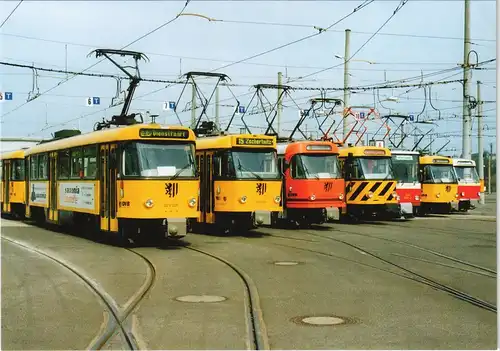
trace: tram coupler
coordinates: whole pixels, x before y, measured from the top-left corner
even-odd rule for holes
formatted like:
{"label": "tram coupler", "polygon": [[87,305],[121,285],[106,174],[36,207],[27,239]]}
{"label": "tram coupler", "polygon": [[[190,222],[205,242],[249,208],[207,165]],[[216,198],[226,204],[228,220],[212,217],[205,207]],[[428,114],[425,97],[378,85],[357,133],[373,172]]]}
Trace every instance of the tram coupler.
{"label": "tram coupler", "polygon": [[461,200],[460,202],[459,200],[458,210],[461,212],[466,212],[472,208],[472,205],[470,200]]}
{"label": "tram coupler", "polygon": [[401,216],[403,216],[405,218],[410,218],[414,217],[414,208],[412,203],[410,202],[406,203],[400,203],[401,211]]}
{"label": "tram coupler", "polygon": [[163,224],[165,229],[165,237],[169,239],[180,239],[186,236],[188,229],[187,222],[186,218],[169,218],[164,220]]}
{"label": "tram coupler", "polygon": [[271,211],[255,211],[253,214],[253,224],[256,226],[266,225],[270,225],[272,224],[272,220]]}
{"label": "tram coupler", "polygon": [[454,212],[453,211],[457,212],[459,211],[459,207],[460,207],[459,201],[455,201],[457,202],[451,202],[450,205],[450,212]]}
{"label": "tram coupler", "polygon": [[326,217],[326,221],[328,222],[332,221],[336,221],[340,220],[340,213],[339,208],[335,207],[327,207],[326,209],[325,207]]}

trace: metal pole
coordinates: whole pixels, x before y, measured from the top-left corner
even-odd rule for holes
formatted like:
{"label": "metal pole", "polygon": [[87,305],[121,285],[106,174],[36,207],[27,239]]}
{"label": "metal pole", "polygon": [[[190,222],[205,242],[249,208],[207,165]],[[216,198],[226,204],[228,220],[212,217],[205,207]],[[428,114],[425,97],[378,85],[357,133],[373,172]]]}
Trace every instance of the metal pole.
{"label": "metal pole", "polygon": [[469,97],[470,72],[469,67],[470,38],[470,27],[469,23],[470,13],[470,0],[465,0],[464,13],[464,71],[463,94],[463,113],[462,158],[471,159],[471,124],[470,120]]}
{"label": "metal pole", "polygon": [[488,166],[488,194],[490,194],[492,193],[491,184],[491,165],[492,159],[493,143],[490,143],[490,150]]}
{"label": "metal pole", "polygon": [[[67,48],[67,43],[65,46],[65,67],[66,73],[68,70],[68,60],[67,53],[68,55]],[[68,73],[67,72],[66,74],[66,78],[68,77]]]}
{"label": "metal pole", "polygon": [[196,125],[196,93],[195,84],[192,84],[192,90],[191,109],[191,128],[194,128]]}
{"label": "metal pole", "polygon": [[[350,91],[348,91],[349,83],[349,66],[350,44],[350,34],[351,30],[346,28],[345,33],[345,42],[344,65],[344,107],[343,130],[343,139],[345,139],[348,134],[348,130],[347,109],[349,106]],[[349,141],[345,140],[346,144]]]}
{"label": "metal pole", "polygon": [[282,87],[281,89],[282,83],[282,72],[278,72],[278,93],[277,112],[277,129],[276,131],[279,137],[280,131],[281,122],[282,102],[281,96],[282,94]]}
{"label": "metal pole", "polygon": [[219,87],[216,88],[215,97],[215,122],[217,129],[221,130],[220,129],[219,116]]}
{"label": "metal pole", "polygon": [[[482,185],[484,186],[484,162],[483,155],[484,157],[483,132],[482,106],[482,103],[480,93],[480,88],[481,82],[477,80],[477,117],[478,125],[477,123],[478,133],[478,163],[479,177]],[[480,204],[484,205],[485,203],[484,192],[483,187],[480,191]]]}

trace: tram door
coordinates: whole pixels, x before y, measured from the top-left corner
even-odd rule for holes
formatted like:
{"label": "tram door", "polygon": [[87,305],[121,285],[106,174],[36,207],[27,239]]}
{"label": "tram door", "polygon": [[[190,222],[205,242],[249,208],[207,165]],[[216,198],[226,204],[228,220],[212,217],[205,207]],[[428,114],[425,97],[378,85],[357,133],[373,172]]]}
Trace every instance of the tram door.
{"label": "tram door", "polygon": [[11,169],[10,160],[9,162],[8,160],[3,162],[3,170],[2,175],[3,179],[2,200],[2,212],[9,213],[10,213],[10,183]]}
{"label": "tram door", "polygon": [[56,176],[57,164],[57,152],[49,153],[49,173],[48,171],[49,177],[49,202],[48,215],[47,217],[49,221],[57,223],[58,219],[58,214],[57,205],[58,199],[57,180]]}
{"label": "tram door", "polygon": [[214,195],[213,182],[213,171],[212,167],[213,163],[213,152],[206,152],[205,155],[205,165],[206,183],[205,181],[206,195],[202,201],[204,202],[206,221],[208,223],[214,223],[215,221],[213,210],[213,199]]}
{"label": "tram door", "polygon": [[100,145],[100,187],[99,192],[100,206],[100,230],[107,231],[118,232],[117,206],[117,186],[116,188],[118,158],[117,149],[117,145],[115,144]]}
{"label": "tram door", "polygon": [[212,209],[212,199],[213,195],[212,178],[212,159],[213,153],[208,153],[203,151],[197,155],[197,161],[200,178],[200,217],[199,221],[202,223],[214,223],[214,215]]}

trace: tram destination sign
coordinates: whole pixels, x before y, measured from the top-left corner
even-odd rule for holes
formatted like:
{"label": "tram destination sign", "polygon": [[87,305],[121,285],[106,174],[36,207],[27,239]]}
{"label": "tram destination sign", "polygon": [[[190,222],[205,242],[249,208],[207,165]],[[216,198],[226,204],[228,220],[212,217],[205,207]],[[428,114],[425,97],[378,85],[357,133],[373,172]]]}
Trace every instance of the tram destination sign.
{"label": "tram destination sign", "polygon": [[139,137],[144,138],[158,138],[185,139],[189,139],[189,131],[185,130],[173,129],[151,129],[141,128],[139,131]]}
{"label": "tram destination sign", "polygon": [[245,145],[260,146],[258,145],[267,146],[272,146],[273,144],[273,139],[261,138],[250,138],[238,137],[240,138],[236,138],[236,144],[239,145]]}
{"label": "tram destination sign", "polygon": [[433,159],[433,163],[444,164],[449,164],[451,163],[449,159]]}

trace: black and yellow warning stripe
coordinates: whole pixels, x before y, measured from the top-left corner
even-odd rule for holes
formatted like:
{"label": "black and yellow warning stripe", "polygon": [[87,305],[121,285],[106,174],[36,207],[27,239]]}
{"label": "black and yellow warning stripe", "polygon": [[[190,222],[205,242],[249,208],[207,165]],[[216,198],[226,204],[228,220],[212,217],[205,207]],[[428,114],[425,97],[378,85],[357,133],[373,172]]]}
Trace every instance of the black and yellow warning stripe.
{"label": "black and yellow warning stripe", "polygon": [[[346,187],[346,200],[347,204],[373,204],[396,203],[398,202],[397,198],[393,195],[396,190],[396,181],[377,181],[349,181]],[[373,193],[371,197],[369,197],[369,193]]]}

